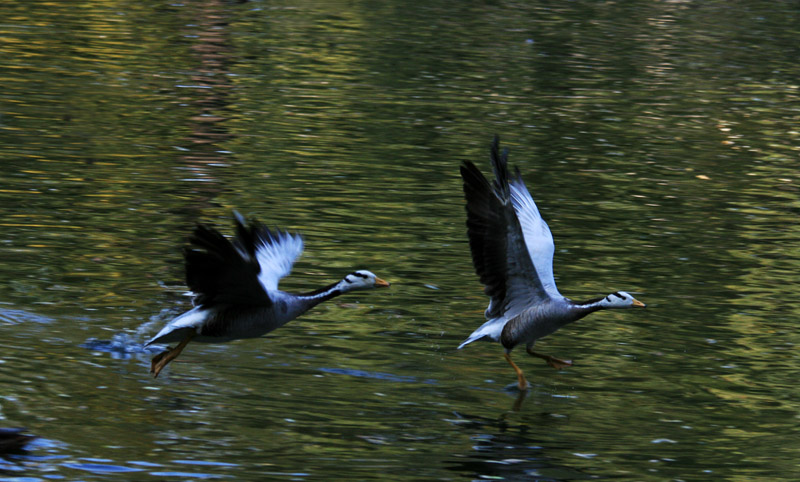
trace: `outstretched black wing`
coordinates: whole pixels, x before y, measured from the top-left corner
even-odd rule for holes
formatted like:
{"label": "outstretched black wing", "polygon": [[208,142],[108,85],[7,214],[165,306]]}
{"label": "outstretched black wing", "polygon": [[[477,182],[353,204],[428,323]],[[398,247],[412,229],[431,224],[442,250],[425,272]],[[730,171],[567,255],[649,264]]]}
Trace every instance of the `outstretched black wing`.
{"label": "outstretched black wing", "polygon": [[466,161],[461,167],[466,202],[468,236],[474,265],[481,282],[485,285],[485,293],[492,298],[485,314],[490,319],[503,315],[512,316],[525,308],[545,300],[548,296],[533,264],[512,200],[507,163],[507,152],[499,154],[499,139],[495,136],[491,149],[491,160],[496,180],[491,184],[473,163]]}
{"label": "outstretched black wing", "polygon": [[[216,230],[205,225],[198,225],[189,239],[190,245],[184,251],[186,267],[186,281],[189,289],[196,294],[195,304],[200,305],[223,304],[252,305],[271,305],[271,300],[261,284],[258,277],[261,269],[257,259],[245,250],[240,249]],[[237,239],[236,244],[243,242]]]}

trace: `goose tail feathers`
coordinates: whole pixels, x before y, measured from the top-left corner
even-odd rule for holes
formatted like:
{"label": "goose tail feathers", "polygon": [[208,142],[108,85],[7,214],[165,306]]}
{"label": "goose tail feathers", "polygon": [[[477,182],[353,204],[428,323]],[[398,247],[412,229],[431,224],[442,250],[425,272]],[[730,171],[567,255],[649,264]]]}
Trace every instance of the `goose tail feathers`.
{"label": "goose tail feathers", "polygon": [[487,337],[495,341],[499,341],[503,329],[508,320],[501,318],[495,318],[486,322],[476,330],[463,342],[457,348],[461,349],[465,346],[473,342]]}

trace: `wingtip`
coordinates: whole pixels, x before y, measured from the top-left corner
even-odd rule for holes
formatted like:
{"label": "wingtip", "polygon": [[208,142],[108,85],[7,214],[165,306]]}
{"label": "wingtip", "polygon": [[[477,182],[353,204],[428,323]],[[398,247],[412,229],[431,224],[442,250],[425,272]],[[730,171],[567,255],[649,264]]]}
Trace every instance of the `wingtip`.
{"label": "wingtip", "polygon": [[461,178],[465,180],[469,178],[474,177],[478,174],[482,176],[481,172],[474,163],[468,160],[464,160],[460,167]]}
{"label": "wingtip", "polygon": [[493,138],[492,142],[490,146],[490,156],[493,166],[500,159],[499,150],[499,137],[496,133]]}
{"label": "wingtip", "polygon": [[490,151],[490,159],[495,178],[494,183],[495,190],[501,199],[506,199],[508,195],[509,174],[507,165],[508,153],[508,149],[503,149],[502,153],[500,153],[499,142],[499,136],[495,134]]}

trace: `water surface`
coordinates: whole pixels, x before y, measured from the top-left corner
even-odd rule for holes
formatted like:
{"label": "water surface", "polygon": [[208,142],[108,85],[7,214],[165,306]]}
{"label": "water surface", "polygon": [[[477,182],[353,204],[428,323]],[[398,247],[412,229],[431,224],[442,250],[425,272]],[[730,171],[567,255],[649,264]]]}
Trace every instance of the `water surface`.
{"label": "water surface", "polygon": [[[504,480],[792,480],[800,478],[796,375],[798,369],[795,283],[800,265],[798,210],[798,11],[791,2],[461,3],[205,2],[135,4],[14,2],[2,6],[0,154],[0,423],[25,427],[40,437],[26,453],[0,457],[1,476],[44,479],[403,480],[499,479]],[[648,304],[647,311],[597,313],[539,342],[539,350],[575,361],[569,370],[556,371],[518,350],[514,355],[534,386],[525,398],[505,387],[516,380],[497,345],[481,343],[454,349],[481,321],[486,302],[469,260],[458,165],[469,158],[488,172],[488,143],[498,132],[555,234],[555,274],[562,293],[577,300],[626,289]],[[187,307],[181,249],[195,222],[207,222],[230,234],[232,209],[305,235],[306,251],[281,287],[302,292],[328,284],[353,269],[369,269],[393,283],[391,290],[354,293],[325,304],[266,338],[219,345],[193,345],[155,381],[140,343]]]}

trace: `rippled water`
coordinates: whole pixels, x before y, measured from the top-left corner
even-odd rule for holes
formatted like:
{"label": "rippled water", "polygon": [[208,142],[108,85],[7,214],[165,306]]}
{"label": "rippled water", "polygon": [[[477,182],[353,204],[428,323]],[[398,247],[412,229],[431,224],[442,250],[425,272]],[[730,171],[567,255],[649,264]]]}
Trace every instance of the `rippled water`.
{"label": "rippled water", "polygon": [[[203,1],[193,2],[84,3],[10,2],[1,6],[0,162],[0,426],[24,426],[38,437],[24,452],[0,456],[0,479],[48,479],[399,480],[486,479],[517,480],[796,480],[800,458],[795,278],[800,267],[798,208],[798,11],[791,2],[459,3],[307,4]],[[525,398],[505,387],[516,380],[497,344],[481,343],[454,349],[481,322],[486,300],[469,263],[458,164],[470,158],[487,171],[487,147],[495,132],[510,149],[556,238],[555,276],[563,294],[581,300],[625,288],[649,305],[646,311],[597,313],[539,342],[540,351],[574,360],[574,367],[560,372],[515,351],[533,387]],[[232,209],[305,234],[306,251],[282,287],[303,292],[332,282],[353,268],[365,268],[392,282],[390,290],[354,293],[322,305],[266,338],[219,345],[194,344],[155,381],[148,374],[150,352],[140,344],[186,307],[181,248],[195,222],[208,222],[230,234]]]}

